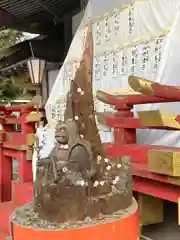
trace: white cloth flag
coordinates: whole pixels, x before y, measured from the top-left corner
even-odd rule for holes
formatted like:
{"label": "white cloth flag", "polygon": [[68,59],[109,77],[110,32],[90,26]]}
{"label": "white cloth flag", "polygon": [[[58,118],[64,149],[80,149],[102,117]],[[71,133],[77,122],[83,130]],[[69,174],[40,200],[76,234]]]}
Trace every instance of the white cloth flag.
{"label": "white cloth flag", "polygon": [[[180,44],[180,40],[178,28],[179,21],[179,12],[180,0],[145,0],[137,1],[132,5],[122,8],[122,0],[116,0],[106,1],[102,0],[90,0],[88,4],[81,23],[73,40],[67,56],[62,67],[59,72],[46,106],[46,111],[49,122],[51,122],[52,116],[52,111],[57,112],[55,109],[58,101],[64,99],[68,91],[72,78],[66,73],[67,65],[74,70],[73,77],[82,57],[87,30],[87,25],[91,20],[93,29],[94,51],[93,78],[93,92],[99,89],[111,92],[132,92],[128,84],[128,79],[129,75],[134,75],[146,78],[161,83],[165,83],[169,85],[180,85],[179,77],[180,65],[180,52],[179,48]],[[139,143],[165,145],[180,146],[179,133],[174,131],[169,132],[165,131],[143,130],[137,130],[137,139]],[[170,113],[178,110],[179,103],[175,104],[150,104],[135,106],[133,110],[144,110],[162,108],[168,109]],[[99,130],[103,141],[113,141],[113,134],[109,129],[100,127]],[[108,109],[105,105],[97,102],[97,111],[104,111]],[[58,119],[57,114],[53,114],[53,118]],[[64,109],[60,114],[62,118]]]}
{"label": "white cloth flag", "polygon": [[[166,44],[164,47],[161,64],[160,65],[156,80],[156,82],[169,85],[176,86],[180,86],[180,52],[179,48],[180,44],[180,35],[178,34],[179,30],[180,22],[180,11],[178,10],[176,14],[176,18],[174,23],[172,29],[167,38]],[[138,142],[146,144],[161,145],[177,147],[180,147],[180,132],[176,131],[148,130],[138,130]],[[180,113],[180,102],[176,103],[166,103],[141,106],[136,106],[136,110],[144,110],[163,109],[171,113]]]}

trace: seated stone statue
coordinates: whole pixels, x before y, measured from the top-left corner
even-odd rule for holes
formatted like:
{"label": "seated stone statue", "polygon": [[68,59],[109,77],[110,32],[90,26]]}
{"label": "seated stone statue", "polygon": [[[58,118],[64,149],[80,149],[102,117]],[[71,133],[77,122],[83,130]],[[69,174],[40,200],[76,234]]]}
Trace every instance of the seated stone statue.
{"label": "seated stone statue", "polygon": [[36,208],[41,214],[54,221],[66,221],[66,217],[68,219],[75,220],[83,217],[84,215],[83,209],[86,209],[85,205],[87,204],[88,196],[86,187],[88,183],[91,172],[91,163],[92,153],[89,144],[78,135],[76,125],[73,120],[69,120],[64,123],[60,123],[57,125],[55,134],[56,144],[50,155],[47,159],[40,159],[38,166],[38,181],[40,186],[38,192],[38,197],[36,200]]}
{"label": "seated stone statue", "polygon": [[92,152],[90,144],[79,135],[76,124],[74,120],[67,120],[66,122],[60,123],[57,125],[55,134],[56,144],[48,158],[42,159],[38,162],[37,178],[38,182],[37,194],[35,200],[35,207],[40,216],[53,222],[62,222],[82,220],[86,217],[97,217],[101,214],[109,214],[129,206],[132,200],[131,185],[130,158],[126,158],[117,160],[112,160],[98,156],[96,160],[92,159]]}

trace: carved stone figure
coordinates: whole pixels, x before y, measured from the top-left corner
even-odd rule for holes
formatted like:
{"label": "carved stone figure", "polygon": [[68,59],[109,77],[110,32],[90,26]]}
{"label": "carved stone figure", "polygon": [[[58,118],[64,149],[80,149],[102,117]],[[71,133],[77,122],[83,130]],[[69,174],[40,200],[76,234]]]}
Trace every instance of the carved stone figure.
{"label": "carved stone figure", "polygon": [[[38,193],[35,202],[35,206],[36,210],[42,217],[54,222],[61,222],[81,220],[88,216],[91,217],[96,217],[100,214],[114,213],[113,212],[126,207],[130,205],[132,200],[131,189],[128,193],[127,183],[131,182],[131,173],[128,172],[130,168],[128,164],[123,165],[123,160],[119,160],[101,159],[100,155],[95,162],[92,158],[92,153],[90,144],[86,141],[78,133],[76,124],[74,120],[67,120],[66,122],[57,124],[55,135],[56,144],[50,155],[47,159],[40,159],[38,166]],[[126,165],[128,174],[124,171]]]}
{"label": "carved stone figure", "polygon": [[55,134],[56,144],[50,155],[47,159],[42,159],[39,163],[39,176],[42,180],[42,184],[38,179],[40,187],[39,190],[38,198],[36,203],[37,209],[41,214],[46,216],[54,221],[59,220],[57,221],[75,220],[83,217],[85,213],[84,213],[82,209],[86,209],[87,199],[86,186],[88,183],[91,173],[91,163],[92,153],[89,144],[78,135],[76,125],[73,120],[69,120],[64,123],[60,123],[57,125]]}

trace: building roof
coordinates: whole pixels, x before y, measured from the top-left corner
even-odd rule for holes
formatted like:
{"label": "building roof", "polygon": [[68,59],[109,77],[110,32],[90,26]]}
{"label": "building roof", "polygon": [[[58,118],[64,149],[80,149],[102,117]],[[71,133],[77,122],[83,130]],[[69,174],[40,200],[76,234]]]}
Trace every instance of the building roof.
{"label": "building roof", "polygon": [[19,30],[35,33],[39,33],[41,34],[48,33],[49,29],[53,29],[53,26],[57,25],[62,21],[65,16],[69,14],[78,12],[80,9],[80,0],[0,0],[0,29],[7,28],[15,28]]}
{"label": "building roof", "polygon": [[24,71],[27,72],[27,69],[26,64],[28,60],[32,58],[36,58],[44,60],[48,62],[56,62],[58,63],[64,60],[63,41],[62,42],[63,39],[56,38],[52,38],[48,36],[43,39],[34,38],[36,39],[27,40],[0,51],[0,74],[1,78],[7,77],[13,74],[19,73]]}

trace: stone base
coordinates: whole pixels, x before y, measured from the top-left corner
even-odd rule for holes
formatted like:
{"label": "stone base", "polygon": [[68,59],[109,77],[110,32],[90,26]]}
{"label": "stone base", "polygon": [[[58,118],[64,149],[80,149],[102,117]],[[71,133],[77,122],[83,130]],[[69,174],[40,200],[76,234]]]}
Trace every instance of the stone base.
{"label": "stone base", "polygon": [[82,240],[86,239],[87,240],[91,239],[100,240],[118,239],[133,240],[139,240],[139,218],[137,210],[137,202],[133,199],[131,206],[125,209],[110,215],[101,216],[97,219],[93,219],[89,218],[82,222],[66,223],[60,224],[54,224],[39,218],[37,214],[33,210],[33,204],[31,203],[17,209],[12,215],[11,219],[11,223],[12,239],[25,240],[40,239],[47,240],[51,239],[56,240],[63,239],[70,240],[75,239]]}

